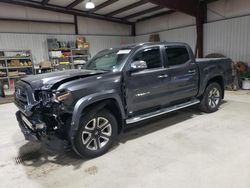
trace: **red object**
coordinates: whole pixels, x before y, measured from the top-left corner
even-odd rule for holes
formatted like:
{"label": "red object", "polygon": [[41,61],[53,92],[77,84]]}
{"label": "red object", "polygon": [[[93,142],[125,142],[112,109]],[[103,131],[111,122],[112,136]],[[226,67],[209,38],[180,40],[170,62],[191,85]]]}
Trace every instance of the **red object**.
{"label": "red object", "polygon": [[9,88],[10,90],[14,90],[15,86],[15,82],[14,79],[10,79],[10,84]]}
{"label": "red object", "polygon": [[71,56],[71,52],[64,51],[63,54],[65,56]]}

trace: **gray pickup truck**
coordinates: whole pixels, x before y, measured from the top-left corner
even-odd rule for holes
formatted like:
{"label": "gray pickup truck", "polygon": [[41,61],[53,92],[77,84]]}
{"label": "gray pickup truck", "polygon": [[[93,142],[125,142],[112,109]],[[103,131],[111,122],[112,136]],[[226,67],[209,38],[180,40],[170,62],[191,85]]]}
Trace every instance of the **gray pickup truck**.
{"label": "gray pickup truck", "polygon": [[66,145],[71,148],[82,157],[96,157],[102,155],[110,149],[119,133],[128,125],[194,105],[198,105],[201,110],[208,113],[217,111],[224,96],[224,87],[232,81],[231,60],[226,58],[216,59],[195,59],[191,49],[187,44],[179,43],[144,43],[125,46],[118,48],[111,48],[100,52],[89,61],[83,70],[71,70],[32,76],[24,78],[16,84],[15,93],[15,103],[19,109],[16,115],[20,127],[27,140],[40,141],[56,148]]}

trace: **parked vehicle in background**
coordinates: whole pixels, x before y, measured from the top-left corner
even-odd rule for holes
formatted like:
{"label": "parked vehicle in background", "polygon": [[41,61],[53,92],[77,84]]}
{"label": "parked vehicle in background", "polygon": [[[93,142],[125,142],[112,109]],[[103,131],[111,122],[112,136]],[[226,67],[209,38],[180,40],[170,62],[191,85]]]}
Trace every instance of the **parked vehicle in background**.
{"label": "parked vehicle in background", "polygon": [[217,111],[224,96],[224,87],[232,81],[231,60],[226,58],[208,59],[195,59],[192,50],[187,44],[179,43],[167,43],[146,43],[130,45],[118,48],[111,48],[100,52],[90,60],[84,70],[72,70],[32,76],[24,78],[16,84],[15,103],[19,109],[16,115],[22,132],[27,140],[38,140],[47,143],[55,144],[60,140],[68,143],[79,156],[92,158],[102,155],[111,148],[117,136],[128,125],[183,108],[197,104],[202,111],[209,113]]}

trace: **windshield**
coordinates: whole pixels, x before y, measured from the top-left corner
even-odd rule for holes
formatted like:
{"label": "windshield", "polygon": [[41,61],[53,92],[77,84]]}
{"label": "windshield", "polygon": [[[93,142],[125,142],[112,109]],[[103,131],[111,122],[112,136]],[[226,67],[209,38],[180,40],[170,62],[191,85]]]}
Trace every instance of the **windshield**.
{"label": "windshield", "polygon": [[91,59],[86,66],[86,69],[96,70],[100,70],[111,71],[117,69],[121,64],[121,63],[126,56],[130,53],[131,49],[109,49],[100,52]]}

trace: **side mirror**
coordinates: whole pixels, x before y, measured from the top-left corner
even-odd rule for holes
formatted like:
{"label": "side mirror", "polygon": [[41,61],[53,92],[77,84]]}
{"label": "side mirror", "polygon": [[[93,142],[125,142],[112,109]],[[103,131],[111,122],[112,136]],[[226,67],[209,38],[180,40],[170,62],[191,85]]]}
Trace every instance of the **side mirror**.
{"label": "side mirror", "polygon": [[131,63],[130,66],[130,70],[131,72],[135,72],[147,69],[147,65],[145,61],[135,61]]}

